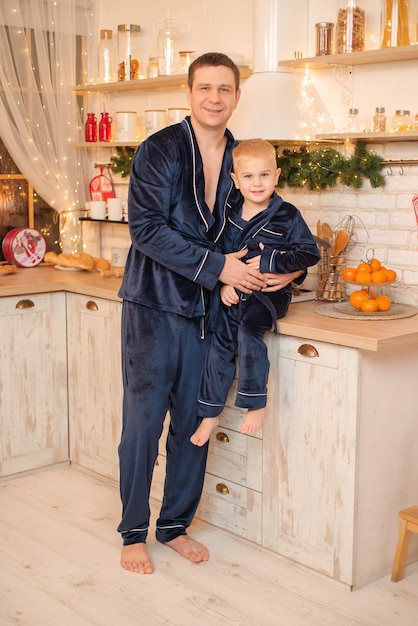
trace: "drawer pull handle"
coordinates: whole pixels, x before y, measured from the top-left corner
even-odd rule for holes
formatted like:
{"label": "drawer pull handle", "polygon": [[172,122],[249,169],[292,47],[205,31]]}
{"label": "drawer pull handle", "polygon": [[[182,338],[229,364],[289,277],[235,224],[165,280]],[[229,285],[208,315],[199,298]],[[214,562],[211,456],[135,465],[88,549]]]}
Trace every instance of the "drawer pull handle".
{"label": "drawer pull handle", "polygon": [[216,435],[216,440],[221,442],[223,443],[227,443],[229,442],[229,438],[227,434],[223,432],[218,432]]}
{"label": "drawer pull handle", "polygon": [[306,357],[319,357],[319,355],[318,351],[313,345],[309,344],[301,344],[298,349],[298,353]]}
{"label": "drawer pull handle", "polygon": [[224,495],[229,494],[229,490],[227,486],[226,485],[222,483],[218,483],[216,486],[216,491]]}
{"label": "drawer pull handle", "polygon": [[18,302],[17,303],[15,307],[17,309],[24,309],[33,308],[35,305],[33,301],[29,299],[23,299]]}
{"label": "drawer pull handle", "polygon": [[86,308],[89,310],[93,311],[97,311],[98,310],[98,306],[95,301],[89,300],[86,304]]}

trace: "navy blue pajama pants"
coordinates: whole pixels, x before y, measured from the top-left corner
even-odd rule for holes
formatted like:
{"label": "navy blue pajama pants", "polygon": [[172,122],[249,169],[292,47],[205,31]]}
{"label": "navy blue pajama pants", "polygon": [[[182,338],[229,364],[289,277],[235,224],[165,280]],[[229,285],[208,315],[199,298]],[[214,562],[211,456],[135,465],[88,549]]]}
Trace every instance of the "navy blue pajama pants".
{"label": "navy blue pajama pants", "polygon": [[[230,307],[223,307],[202,373],[198,404],[198,413],[200,417],[217,417],[223,410],[229,390],[234,379],[236,368],[236,354],[238,350],[238,389],[235,405],[242,408],[257,409],[265,407],[267,400],[267,383],[270,365],[266,346],[263,340],[266,331],[272,328],[272,312],[256,297],[252,296]],[[276,296],[276,308],[277,318],[285,316],[289,303],[289,296],[283,293],[283,298]]]}
{"label": "navy blue pajama pants", "polygon": [[149,497],[153,471],[158,452],[158,442],[161,435],[166,412],[170,411],[170,425],[167,442],[167,461],[164,494],[156,532],[157,540],[167,542],[180,535],[184,535],[193,518],[200,500],[205,472],[208,446],[195,446],[189,440],[200,422],[197,416],[197,401],[200,377],[211,337],[201,340],[198,321],[124,301],[122,313],[122,371],[124,392],[123,407],[123,427],[119,450],[120,472],[120,489],[122,504],[122,519],[118,528],[122,535],[124,545],[146,541],[150,518]]}

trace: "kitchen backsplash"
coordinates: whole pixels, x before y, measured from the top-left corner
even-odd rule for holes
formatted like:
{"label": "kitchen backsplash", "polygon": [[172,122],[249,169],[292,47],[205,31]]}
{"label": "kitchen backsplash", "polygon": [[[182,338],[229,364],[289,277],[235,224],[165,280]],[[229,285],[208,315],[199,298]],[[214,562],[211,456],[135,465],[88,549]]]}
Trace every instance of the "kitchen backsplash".
{"label": "kitchen backsplash", "polygon": [[[390,288],[393,299],[400,302],[418,306],[418,253],[417,224],[411,199],[418,193],[418,162],[417,165],[399,165],[385,166],[384,172],[386,181],[385,187],[373,189],[367,180],[359,191],[339,185],[330,190],[318,192],[287,187],[279,190],[279,194],[299,208],[314,233],[317,220],[329,223],[333,228],[349,214],[355,218],[356,245],[348,254],[347,261],[348,265],[355,265],[366,256],[368,250],[373,249],[376,256],[398,272],[398,280]],[[111,260],[111,247],[131,244],[127,224],[99,223],[83,222],[83,242],[86,250]],[[383,155],[386,160],[418,160],[418,142],[394,142],[383,146],[375,145],[373,149]],[[128,183],[116,181],[116,192],[119,197],[126,198],[128,191]]]}

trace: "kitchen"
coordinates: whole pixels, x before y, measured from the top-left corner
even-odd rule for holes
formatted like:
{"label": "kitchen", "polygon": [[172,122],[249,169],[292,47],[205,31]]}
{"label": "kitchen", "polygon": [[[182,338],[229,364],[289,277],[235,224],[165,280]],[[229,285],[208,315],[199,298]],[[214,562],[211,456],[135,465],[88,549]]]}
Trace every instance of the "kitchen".
{"label": "kitchen", "polygon": [[[282,528],[288,524],[276,505],[274,481],[267,482],[263,501],[259,494],[258,477],[247,475],[251,488],[245,497],[254,506],[240,506],[241,510],[247,509],[246,529],[249,533],[248,538],[259,544],[260,518],[264,526],[263,545],[320,571],[327,572],[349,585],[356,581],[359,587],[374,573],[367,572],[368,549],[372,562],[381,548],[375,536],[385,536],[380,525],[390,527],[389,538],[385,539],[385,567],[393,556],[398,525],[397,508],[413,504],[415,459],[413,444],[404,443],[413,440],[416,430],[413,409],[416,404],[414,394],[414,341],[416,342],[416,323],[412,320],[401,320],[376,328],[377,321],[371,328],[368,322],[354,322],[341,329],[341,325],[318,316],[314,324],[311,315],[313,303],[301,304],[281,324],[280,331],[285,337],[282,350],[278,353],[275,336],[268,339],[274,360],[280,360],[280,366],[290,378],[292,369],[285,366],[286,362],[292,362],[295,345],[300,346],[299,339],[320,342],[320,359],[324,361],[323,376],[309,367],[295,365],[305,388],[312,377],[320,377],[313,397],[306,398],[304,406],[296,405],[298,414],[306,414],[306,406],[321,406],[321,418],[334,427],[331,447],[342,437],[346,443],[340,441],[340,452],[348,449],[348,456],[330,455],[325,463],[325,474],[329,483],[326,494],[311,493],[297,486],[295,468],[300,454],[297,433],[289,433],[285,422],[280,425],[271,422],[271,431],[264,434],[263,439],[292,445],[289,466],[292,475],[287,487],[298,492],[298,522],[300,535],[292,540],[291,534],[283,533],[277,547],[278,537],[274,530],[275,524]],[[368,187],[358,192],[338,187],[330,191],[309,193],[305,190],[284,189],[283,193],[301,209],[312,229],[318,218],[335,226],[347,213],[358,215],[368,230],[356,225],[358,242],[352,253],[353,262],[359,260],[369,247],[373,247],[378,256],[388,251],[388,264],[398,270],[399,281],[393,288],[396,292],[395,300],[415,305],[416,283],[413,270],[416,251],[416,226],[411,199],[416,193],[414,166],[405,166],[402,177],[396,170],[384,189],[372,190]],[[68,365],[70,380],[78,380],[74,388],[85,388],[82,379],[95,370],[98,365],[86,363],[78,348],[91,340],[97,320],[92,309],[83,314],[79,297],[86,297],[88,302],[98,297],[100,306],[104,300],[109,309],[100,316],[99,336],[114,337],[116,331],[109,328],[112,317],[117,317],[114,278],[107,282],[69,277],[64,278],[52,268],[42,268],[42,272],[48,272],[48,291],[57,296],[64,290],[70,295],[66,310],[81,314],[71,318]],[[180,18],[180,9],[197,12],[191,28],[187,45],[194,48],[192,36],[202,44],[209,35],[207,24],[216,23],[217,16],[222,14],[223,19],[207,43],[224,48],[223,42],[228,38],[228,48],[248,57],[252,42],[253,2],[228,3],[227,7],[212,2],[210,7],[199,3],[169,3]],[[309,556],[311,538],[309,515],[302,517],[305,496],[324,498],[316,503],[315,521],[321,517],[321,507],[333,507],[338,501],[338,481],[341,477],[344,481],[344,505],[336,513],[342,518],[329,530],[341,551],[334,557],[321,540],[317,545],[317,554]],[[91,435],[101,427],[97,424],[85,424],[80,420],[70,424],[70,434],[79,433],[78,441],[73,439],[72,460],[76,454],[79,465],[89,468],[90,458],[97,459],[99,455],[93,454],[89,458],[89,441],[84,441],[88,431]],[[411,61],[406,61],[396,70],[400,85],[395,97],[406,97],[401,106],[413,109],[414,84],[410,81]],[[108,257],[115,239],[123,239],[122,231],[127,225],[99,224],[102,256]],[[390,142],[382,148],[386,159],[414,159],[414,141]],[[139,20],[137,7],[127,8],[123,20],[149,25],[150,39],[154,23],[161,23],[165,16],[160,7],[158,16],[149,8],[143,8],[147,19]],[[182,106],[181,90],[167,98],[166,94],[141,95],[144,108],[159,108],[162,101],[168,106]],[[390,495],[381,494],[381,500],[390,499],[391,520],[369,517],[379,497],[377,486],[388,482]],[[282,482],[283,476],[274,469],[279,462],[276,451],[277,445],[263,446],[263,461],[266,473],[270,472]],[[119,22],[117,7],[100,3],[99,27],[115,27]],[[329,107],[340,97],[340,89],[326,88],[326,78],[320,75],[318,91]],[[321,15],[317,15],[319,3],[315,3],[315,14],[309,30],[309,37],[314,38],[314,23],[335,14],[336,3],[323,3]],[[202,520],[212,513],[218,517],[214,522],[217,527],[222,521],[223,507],[213,500],[206,500],[202,504]],[[355,103],[362,112],[384,104],[388,112],[399,105],[383,99],[384,88],[378,102],[370,104],[365,96],[364,102],[357,98]],[[14,293],[20,296],[32,293],[33,282],[19,273],[13,286]],[[284,414],[289,413],[288,400],[280,387],[272,384],[272,407],[278,403]],[[245,453],[233,450],[231,455],[248,456],[250,467],[254,456],[260,453],[260,438],[252,438]],[[326,432],[314,430],[321,422],[300,423],[301,433],[320,440]],[[397,429],[391,422],[391,415],[397,412],[399,389],[406,395],[402,407],[402,419],[397,417]],[[352,579],[351,551],[355,549],[360,551],[356,556],[358,571],[363,570],[364,578]],[[112,373],[106,372],[109,360],[103,347],[97,359],[103,366],[105,380],[112,379]],[[239,15],[240,33],[236,35],[237,43],[232,47],[231,25]],[[356,452],[359,465],[355,472],[343,461]],[[58,297],[54,318],[57,326],[64,313]],[[311,459],[304,468],[305,472],[320,472],[321,468]],[[70,399],[72,408],[80,401],[80,409],[89,401],[86,396]],[[14,323],[10,322],[10,331],[16,342],[20,340]],[[112,433],[106,430],[103,445],[111,445]],[[327,452],[327,443],[325,435],[323,441],[318,441],[322,454]],[[401,77],[404,70],[408,89],[403,94]],[[359,516],[362,527],[350,522],[350,515]],[[230,426],[235,417],[228,414],[223,432]],[[58,376],[64,355],[56,355]],[[97,473],[104,475],[114,472],[114,468],[105,468]],[[236,510],[238,505],[232,501],[224,510]],[[356,432],[362,427],[362,438],[356,443]],[[336,567],[331,561],[340,561],[342,554],[345,563]],[[292,58],[293,52],[285,50],[282,58]],[[290,396],[290,404],[301,402],[297,396]],[[294,380],[288,378],[286,388],[293,389]],[[312,530],[324,535],[324,529],[320,525]],[[392,73],[391,67],[387,69],[386,80],[390,80]],[[373,457],[368,464],[369,445],[373,451]],[[340,409],[335,413],[329,403],[335,403]],[[363,413],[373,415],[369,422],[363,418]],[[235,543],[236,528],[232,528],[235,535],[226,538]],[[379,427],[378,419],[383,416],[384,429]],[[59,349],[65,352],[65,346],[58,340]],[[338,376],[338,368],[343,368],[344,376]],[[356,380],[360,372],[363,376],[361,384]],[[140,110],[139,99],[135,97],[135,106]],[[344,426],[344,433],[340,433],[340,419]],[[365,492],[358,491],[358,479]],[[206,30],[197,28],[199,24],[206,24]],[[8,287],[1,295],[10,296]],[[371,80],[362,75],[360,69],[360,80]],[[265,549],[260,547],[261,555],[266,555]],[[346,573],[339,578],[341,567]],[[399,489],[398,501],[393,497]],[[329,81],[330,70],[320,70],[327,73]],[[223,456],[217,450],[213,456]],[[411,555],[416,550],[411,543]],[[20,349],[26,348],[21,339]],[[321,396],[328,401],[321,404]],[[56,339],[60,335],[55,327]],[[299,22],[303,11],[297,15]],[[77,413],[73,408],[73,420]],[[404,502],[405,492],[409,499]],[[361,502],[353,504],[359,497]],[[338,111],[339,103],[333,109]],[[333,370],[329,378],[327,372]],[[269,623],[267,613],[265,623]],[[114,509],[118,510],[117,500]],[[111,21],[112,10],[115,15]],[[282,485],[284,498],[286,492]]]}

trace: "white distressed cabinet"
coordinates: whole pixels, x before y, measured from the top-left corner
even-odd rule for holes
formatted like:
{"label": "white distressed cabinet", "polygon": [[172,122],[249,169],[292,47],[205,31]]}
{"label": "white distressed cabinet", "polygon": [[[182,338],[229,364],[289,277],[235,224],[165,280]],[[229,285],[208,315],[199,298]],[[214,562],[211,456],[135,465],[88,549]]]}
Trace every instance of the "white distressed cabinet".
{"label": "white distressed cabinet", "polygon": [[66,347],[65,293],[60,292],[0,298],[0,382],[1,391],[0,410],[0,476],[7,476],[68,461],[67,382]]}
{"label": "white distressed cabinet", "polygon": [[76,294],[67,293],[68,366],[69,421],[70,441],[70,457],[72,462],[108,478],[115,480],[119,478],[117,448],[120,438],[122,419],[122,387],[120,353],[120,323],[122,306],[120,302]]}

